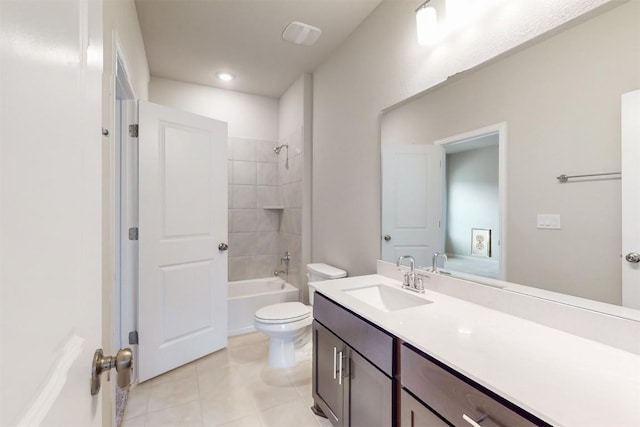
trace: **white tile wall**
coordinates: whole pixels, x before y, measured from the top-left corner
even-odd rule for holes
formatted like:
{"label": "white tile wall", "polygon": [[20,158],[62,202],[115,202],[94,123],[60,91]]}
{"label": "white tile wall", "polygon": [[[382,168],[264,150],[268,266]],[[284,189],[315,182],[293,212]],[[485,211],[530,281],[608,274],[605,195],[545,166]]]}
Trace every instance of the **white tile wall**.
{"label": "white tile wall", "polygon": [[302,252],[301,247],[301,215],[302,197],[301,190],[302,186],[303,142],[303,133],[301,129],[283,139],[280,143],[289,145],[288,158],[280,158],[278,163],[280,198],[284,207],[281,220],[278,246],[281,252],[290,251],[292,258],[290,268],[289,281],[294,285],[300,288],[303,284],[301,272],[304,271],[301,261]]}
{"label": "white tile wall", "polygon": [[256,231],[257,229],[256,209],[233,209],[232,212],[233,217],[231,231],[232,233],[243,232],[249,232]]}
{"label": "white tile wall", "polygon": [[259,209],[257,213],[258,220],[258,231],[279,231],[280,227],[281,211],[275,210],[269,210]]}
{"label": "white tile wall", "polygon": [[229,257],[242,256],[251,256],[256,254],[256,241],[257,233],[231,233],[229,241]]}
{"label": "white tile wall", "polygon": [[258,232],[256,240],[256,247],[255,251],[256,255],[279,255],[278,246],[278,232],[274,231],[272,232]]}
{"label": "white tile wall", "polygon": [[265,206],[278,206],[282,204],[280,199],[279,188],[276,186],[257,186],[257,206],[261,208]]}
{"label": "white tile wall", "polygon": [[230,185],[230,194],[232,194],[232,198],[229,206],[234,209],[256,208],[257,194],[256,186],[250,185]]}
{"label": "white tile wall", "polygon": [[276,146],[281,145],[274,141],[257,141],[257,161],[262,162],[277,163],[279,157],[273,150]]}
{"label": "white tile wall", "polygon": [[233,160],[232,163],[232,175],[231,184],[247,184],[256,185],[257,173],[257,169],[256,162],[246,161],[237,161]]}
{"label": "white tile wall", "polygon": [[[303,131],[300,129],[279,142],[241,138],[229,138],[230,159],[229,164],[229,234],[229,280],[240,280],[270,276],[279,266],[280,256],[287,250],[293,255],[290,267],[289,281],[296,286],[301,286],[301,227],[303,144]],[[290,149],[283,149],[278,156],[272,148],[287,143]],[[264,210],[263,206],[284,206],[284,210]]]}
{"label": "white tile wall", "polygon": [[277,142],[242,138],[229,138],[229,159],[229,280],[240,280],[263,277],[272,275],[278,262],[278,232],[280,224],[279,214],[275,211],[264,211],[263,206],[281,205],[278,186],[278,157],[272,149],[277,146]]}
{"label": "white tile wall", "polygon": [[278,167],[276,163],[269,163],[257,162],[257,185],[263,185],[278,186]]}

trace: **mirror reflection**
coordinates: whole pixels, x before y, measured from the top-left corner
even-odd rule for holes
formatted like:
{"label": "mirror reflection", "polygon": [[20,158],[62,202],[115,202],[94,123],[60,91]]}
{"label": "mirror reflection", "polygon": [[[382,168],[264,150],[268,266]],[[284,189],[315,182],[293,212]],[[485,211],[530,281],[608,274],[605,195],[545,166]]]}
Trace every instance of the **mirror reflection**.
{"label": "mirror reflection", "polygon": [[[416,256],[419,265],[431,266],[434,252],[445,252],[448,256],[444,269],[462,271],[617,305],[623,304],[622,269],[630,268],[622,255],[621,203],[623,199],[620,174],[580,178],[561,183],[557,176],[621,172],[621,96],[640,88],[640,49],[639,8],[631,1],[466,73],[386,110],[382,117],[382,259],[393,262],[400,251]],[[396,193],[389,197],[389,188],[395,188]],[[484,146],[472,144],[484,139]]]}

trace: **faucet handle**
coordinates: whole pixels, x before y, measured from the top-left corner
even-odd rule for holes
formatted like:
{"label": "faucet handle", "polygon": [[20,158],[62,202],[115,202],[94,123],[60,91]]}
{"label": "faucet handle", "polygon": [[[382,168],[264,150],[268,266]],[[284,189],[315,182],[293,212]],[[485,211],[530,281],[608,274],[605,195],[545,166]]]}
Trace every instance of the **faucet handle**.
{"label": "faucet handle", "polygon": [[[410,285],[410,272],[405,272],[403,275],[403,286],[405,287],[409,287]],[[403,270],[399,269],[397,270],[401,271]]]}

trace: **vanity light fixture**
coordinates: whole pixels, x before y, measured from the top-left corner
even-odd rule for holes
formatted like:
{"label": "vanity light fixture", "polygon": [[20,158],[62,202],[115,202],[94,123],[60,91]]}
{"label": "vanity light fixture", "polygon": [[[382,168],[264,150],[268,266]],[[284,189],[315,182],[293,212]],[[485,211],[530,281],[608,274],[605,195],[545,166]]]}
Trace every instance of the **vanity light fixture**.
{"label": "vanity light fixture", "polygon": [[437,10],[432,6],[427,6],[432,0],[427,0],[416,9],[416,23],[418,43],[421,45],[427,45],[435,43],[437,41],[438,31]]}
{"label": "vanity light fixture", "polygon": [[218,72],[216,75],[217,78],[223,81],[227,82],[232,80],[236,77],[233,74],[225,72]]}

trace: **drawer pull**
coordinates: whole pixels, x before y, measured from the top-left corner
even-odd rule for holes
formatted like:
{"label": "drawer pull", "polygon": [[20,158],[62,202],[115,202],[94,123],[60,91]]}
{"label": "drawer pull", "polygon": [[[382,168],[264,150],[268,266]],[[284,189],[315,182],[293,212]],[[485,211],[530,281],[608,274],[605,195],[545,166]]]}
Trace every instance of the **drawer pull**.
{"label": "drawer pull", "polygon": [[338,363],[339,365],[339,371],[338,378],[340,386],[342,384],[343,368],[343,353],[341,350],[339,353],[338,351],[339,359]]}
{"label": "drawer pull", "polygon": [[486,413],[480,417],[476,420],[473,420],[472,418],[465,414],[463,414],[462,418],[473,427],[483,427],[479,424],[483,421],[488,417]]}
{"label": "drawer pull", "polygon": [[335,346],[333,349],[333,378],[335,381],[336,377],[337,368],[336,370],[337,359],[336,361],[337,355],[337,349]]}

